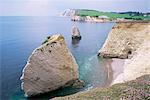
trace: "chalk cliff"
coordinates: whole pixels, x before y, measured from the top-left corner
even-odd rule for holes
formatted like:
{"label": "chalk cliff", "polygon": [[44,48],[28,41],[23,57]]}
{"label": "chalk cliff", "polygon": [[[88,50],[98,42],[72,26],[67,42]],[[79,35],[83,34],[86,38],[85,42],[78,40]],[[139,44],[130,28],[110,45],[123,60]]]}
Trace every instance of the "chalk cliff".
{"label": "chalk cliff", "polygon": [[75,21],[86,22],[93,22],[100,23],[109,22],[113,22],[115,21],[111,21],[107,18],[98,18],[96,17],[84,16],[85,17],[81,16],[75,15],[71,17],[71,21]]}
{"label": "chalk cliff", "polygon": [[[134,79],[143,75],[150,74],[150,33],[149,36],[146,37],[145,36],[145,40],[139,47],[135,52],[132,58],[131,59],[127,59],[125,62],[125,65],[122,67],[124,68],[123,73],[122,73],[118,76],[117,77],[113,82],[112,84],[121,83],[132,80],[134,80]],[[149,39],[147,38],[148,37],[149,37]]]}
{"label": "chalk cliff", "polygon": [[148,34],[150,31],[150,29],[148,28],[150,24],[148,23],[141,23],[131,22],[133,23],[129,22],[131,23],[119,23],[114,26],[108,36],[108,37],[105,42],[103,46],[100,50],[98,54],[99,56],[113,58],[127,58],[134,53],[135,49],[136,51],[137,49],[143,42],[146,36],[148,36]]}
{"label": "chalk cliff", "polygon": [[130,59],[126,59],[124,66],[120,66],[124,69],[122,73],[114,80],[112,84],[114,84],[129,81],[146,74],[150,74],[150,23],[139,23],[133,22],[135,23],[119,23],[114,26],[112,30],[109,34],[101,50],[100,50],[98,55],[104,57],[124,58],[128,58]]}
{"label": "chalk cliff", "polygon": [[60,12],[60,16],[71,17],[75,15],[76,11],[75,9],[68,9],[64,10],[61,14]]}
{"label": "chalk cliff", "polygon": [[24,91],[26,96],[28,97],[52,91],[57,89],[61,87],[65,87],[71,85],[76,84],[76,82],[79,83],[78,66],[75,60],[75,59],[67,47],[63,36],[58,34],[59,35],[54,35],[47,37],[47,40],[41,46],[34,50],[32,54],[29,58],[27,63],[23,71],[21,79],[22,83],[22,88]]}

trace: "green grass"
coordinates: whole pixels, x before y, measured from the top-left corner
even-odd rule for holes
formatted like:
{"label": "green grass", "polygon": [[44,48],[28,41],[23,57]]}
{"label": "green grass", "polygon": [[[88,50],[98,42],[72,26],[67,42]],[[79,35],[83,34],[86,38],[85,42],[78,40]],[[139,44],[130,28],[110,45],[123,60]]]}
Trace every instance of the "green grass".
{"label": "green grass", "polygon": [[91,16],[95,17],[100,15],[100,12],[95,10],[77,10],[76,15],[83,16]]}
{"label": "green grass", "polygon": [[116,19],[119,18],[131,19],[138,20],[150,20],[150,16],[141,16],[143,15],[136,16],[138,15],[132,16],[128,14],[122,14],[111,12],[102,12],[95,10],[80,9],[79,8],[76,12],[76,15],[84,17],[87,16],[93,17],[104,16],[108,16],[110,20]]}

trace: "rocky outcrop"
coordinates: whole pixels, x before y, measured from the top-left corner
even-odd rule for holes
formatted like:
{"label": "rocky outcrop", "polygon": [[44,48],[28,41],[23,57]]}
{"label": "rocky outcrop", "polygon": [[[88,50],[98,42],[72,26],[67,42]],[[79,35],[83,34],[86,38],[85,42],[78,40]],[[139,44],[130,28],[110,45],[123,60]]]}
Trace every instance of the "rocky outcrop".
{"label": "rocky outcrop", "polygon": [[30,56],[26,65],[23,71],[21,79],[22,83],[22,88],[24,91],[26,96],[28,97],[52,91],[57,89],[61,87],[64,87],[72,85],[73,86],[79,84],[78,66],[75,60],[75,59],[67,47],[63,36],[61,35],[55,35],[47,37],[47,39],[43,44],[43,45],[33,51],[32,55]]}
{"label": "rocky outcrop", "polygon": [[96,88],[89,91],[76,93],[76,94],[68,96],[55,98],[52,100],[149,100],[149,95],[150,79],[150,75],[145,75],[143,76],[142,76],[136,79],[129,82],[124,83],[120,84],[117,84],[107,88]]}
{"label": "rocky outcrop", "polygon": [[116,58],[114,57],[121,58],[127,58],[134,53],[135,49],[136,51],[137,49],[143,42],[145,38],[146,36],[147,38],[149,31],[150,33],[150,29],[148,28],[150,24],[148,23],[136,23],[132,22],[134,23],[119,23],[114,26],[108,36],[108,37],[105,42],[103,46],[100,50],[98,54],[100,56],[105,57]]}
{"label": "rocky outcrop", "polygon": [[81,37],[79,29],[78,30],[77,26],[73,26],[71,30],[72,39],[81,39]]}

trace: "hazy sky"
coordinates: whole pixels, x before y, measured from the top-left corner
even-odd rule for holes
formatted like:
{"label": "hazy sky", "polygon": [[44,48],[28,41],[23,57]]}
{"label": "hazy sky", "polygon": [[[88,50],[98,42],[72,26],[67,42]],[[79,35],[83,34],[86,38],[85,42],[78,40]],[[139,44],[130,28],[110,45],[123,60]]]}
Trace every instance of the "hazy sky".
{"label": "hazy sky", "polygon": [[0,16],[44,16],[55,15],[61,11],[62,11],[69,8],[76,9],[82,8],[87,9],[94,9],[102,11],[135,11],[146,12],[150,11],[150,8],[147,6],[150,5],[150,0],[0,0]]}

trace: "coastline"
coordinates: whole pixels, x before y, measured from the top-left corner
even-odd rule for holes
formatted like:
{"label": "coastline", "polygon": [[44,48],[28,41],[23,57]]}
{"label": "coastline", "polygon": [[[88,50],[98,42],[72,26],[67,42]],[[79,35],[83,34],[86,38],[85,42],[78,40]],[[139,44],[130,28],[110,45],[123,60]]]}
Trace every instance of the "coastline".
{"label": "coastline", "polygon": [[85,22],[98,23],[126,23],[133,22],[138,23],[136,22],[140,23],[143,23],[150,22],[149,20],[135,20],[127,19],[119,18],[112,20],[110,20],[106,18],[101,18],[86,16],[87,17],[77,16],[72,16],[71,18],[71,22],[72,21],[76,22],[74,21],[81,22]]}
{"label": "coastline", "polygon": [[124,67],[123,67],[126,60],[126,59],[111,58],[107,58],[109,59],[104,59],[103,64],[104,67],[105,65],[105,71],[107,74],[107,81],[105,86],[103,87],[108,87],[112,85],[112,84],[115,80],[117,77],[118,76],[124,71]]}
{"label": "coastline", "polygon": [[150,61],[149,63],[150,55],[150,36],[149,23],[118,23],[113,27],[111,32],[109,34],[103,46],[99,52],[98,56],[100,56],[106,58],[104,62],[105,68],[106,66],[106,71],[108,75],[107,84],[111,83],[109,86],[105,87],[98,87],[94,89],[87,91],[80,92],[69,96],[54,98],[54,100],[79,100],[83,99],[92,100],[90,99],[98,100],[101,98],[102,100],[105,99],[111,100],[116,99],[114,100],[131,99],[148,99],[149,97],[149,89],[144,87],[148,87],[150,84]]}
{"label": "coastline", "polygon": [[64,10],[61,14],[60,12],[60,16],[66,16],[71,17],[71,21],[77,21],[82,22],[103,23],[110,22],[108,23],[121,22],[135,22],[150,21],[149,13],[143,13],[128,11],[130,12],[105,12],[96,10],[84,9],[66,9],[68,10]]}

